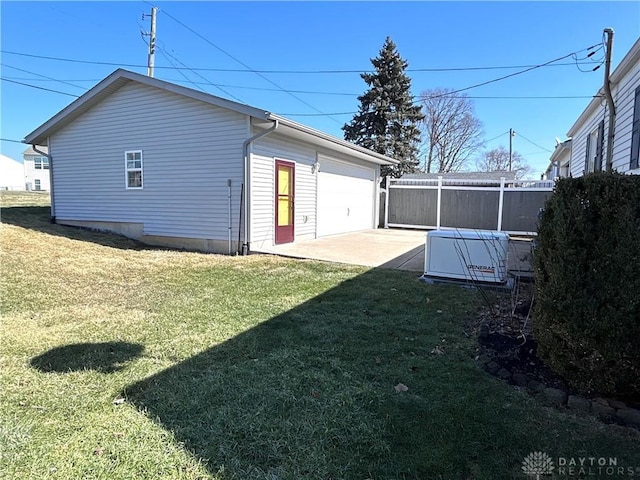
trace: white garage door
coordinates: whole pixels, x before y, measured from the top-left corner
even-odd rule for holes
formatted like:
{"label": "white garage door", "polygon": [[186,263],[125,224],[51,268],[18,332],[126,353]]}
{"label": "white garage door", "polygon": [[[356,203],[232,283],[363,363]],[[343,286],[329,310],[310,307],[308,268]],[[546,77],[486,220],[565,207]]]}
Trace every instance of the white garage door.
{"label": "white garage door", "polygon": [[369,229],[373,227],[375,185],[374,184],[375,173],[373,169],[321,158],[318,176],[317,236],[323,236],[354,231]]}

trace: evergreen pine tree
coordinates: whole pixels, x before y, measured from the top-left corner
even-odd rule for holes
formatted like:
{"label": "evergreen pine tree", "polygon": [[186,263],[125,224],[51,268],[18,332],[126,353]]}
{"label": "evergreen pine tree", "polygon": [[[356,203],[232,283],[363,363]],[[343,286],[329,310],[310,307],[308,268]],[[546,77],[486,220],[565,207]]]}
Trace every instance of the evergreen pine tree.
{"label": "evergreen pine tree", "polygon": [[418,165],[418,153],[420,138],[419,122],[424,118],[420,105],[414,105],[410,91],[411,79],[404,73],[409,63],[401,57],[394,42],[388,36],[377,58],[371,59],[376,72],[360,74],[370,89],[357,98],[361,102],[359,112],[355,114],[351,122],[342,127],[346,139],[366,148],[400,161],[397,166],[382,166],[382,176],[390,175],[396,177],[415,171]]}

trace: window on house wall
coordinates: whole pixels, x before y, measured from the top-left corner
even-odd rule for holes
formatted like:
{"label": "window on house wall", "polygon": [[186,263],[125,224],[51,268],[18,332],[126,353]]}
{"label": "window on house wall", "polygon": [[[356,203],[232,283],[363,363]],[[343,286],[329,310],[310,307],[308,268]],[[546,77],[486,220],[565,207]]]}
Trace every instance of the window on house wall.
{"label": "window on house wall", "polygon": [[634,110],[632,128],[632,138],[630,162],[630,169],[634,169],[639,167],[640,145],[640,86],[635,91]]}
{"label": "window on house wall", "polygon": [[42,168],[45,169],[49,169],[49,161],[48,157],[42,157]]}
{"label": "window on house wall", "polygon": [[604,121],[601,121],[597,128],[592,131],[587,137],[585,160],[585,174],[603,170],[602,167],[604,132]]}
{"label": "window on house wall", "polygon": [[34,168],[37,169],[42,169],[42,157],[34,157]]}
{"label": "window on house wall", "polygon": [[35,182],[35,190],[39,191],[40,189],[41,191],[41,181],[39,179],[35,179],[34,184]]}
{"label": "window on house wall", "polygon": [[125,159],[126,189],[141,189],[143,186],[143,177],[142,154],[141,149],[136,151],[125,151]]}

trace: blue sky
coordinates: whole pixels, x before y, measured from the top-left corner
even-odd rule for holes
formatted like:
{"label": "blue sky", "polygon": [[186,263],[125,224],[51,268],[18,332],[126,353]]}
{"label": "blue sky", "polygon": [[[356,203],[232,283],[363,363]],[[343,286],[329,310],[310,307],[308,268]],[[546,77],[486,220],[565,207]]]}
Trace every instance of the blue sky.
{"label": "blue sky", "polygon": [[[157,68],[155,77],[195,88],[193,81],[206,91],[280,114],[342,138],[341,126],[351,119],[358,106],[357,96],[367,88],[357,72],[371,69],[370,58],[377,56],[386,36],[390,36],[412,69],[538,65],[600,43],[604,27],[615,28],[613,63],[614,68],[640,35],[640,2],[202,2],[156,2],[160,9],[157,22],[158,46],[156,67],[171,67],[179,62],[191,68],[247,69],[232,56],[254,70],[285,71],[289,73],[262,73],[266,79],[252,72],[197,71],[204,79],[188,70]],[[121,65],[140,73],[146,73],[147,48],[140,34],[141,28],[149,29],[149,21],[140,17],[151,10],[151,3],[142,1],[120,2],[1,2],[1,28],[1,116],[1,138],[19,140],[71,102],[73,97],[5,81],[21,82],[78,96]],[[508,144],[508,128],[515,129],[514,149],[521,153],[538,174],[545,169],[556,137],[562,138],[588,103],[590,98],[541,99],[473,98],[477,115],[484,125],[487,149]],[[571,58],[559,62],[567,65],[545,67],[465,92],[471,97],[588,96],[595,94],[603,81],[603,70],[582,72]],[[525,69],[504,69],[436,72],[409,71],[414,96],[424,90],[439,87],[460,89]],[[1,152],[20,161],[24,145],[2,141]],[[115,64],[101,65],[30,57],[23,54]],[[324,70],[355,71],[351,73],[310,73]],[[286,93],[278,89],[321,93]],[[210,44],[188,29],[208,39]]]}

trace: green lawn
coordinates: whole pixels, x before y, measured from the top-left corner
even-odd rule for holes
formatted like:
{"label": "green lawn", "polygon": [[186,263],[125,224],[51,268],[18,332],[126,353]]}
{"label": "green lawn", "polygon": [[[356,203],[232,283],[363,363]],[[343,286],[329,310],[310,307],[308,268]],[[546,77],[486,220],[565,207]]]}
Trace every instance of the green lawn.
{"label": "green lawn", "polygon": [[[164,479],[525,479],[521,460],[532,451],[543,451],[554,457],[617,457],[619,466],[640,466],[640,434],[634,430],[601,423],[588,416],[579,417],[541,405],[536,399],[485,374],[475,361],[475,341],[464,334],[464,326],[480,303],[472,291],[424,285],[414,273],[257,256],[229,257],[146,248],[124,238],[49,224],[43,197],[2,193],[1,258],[2,332],[0,410],[0,473],[4,479]],[[393,389],[399,382],[409,387],[405,393]],[[432,353],[438,345],[445,354]]]}

